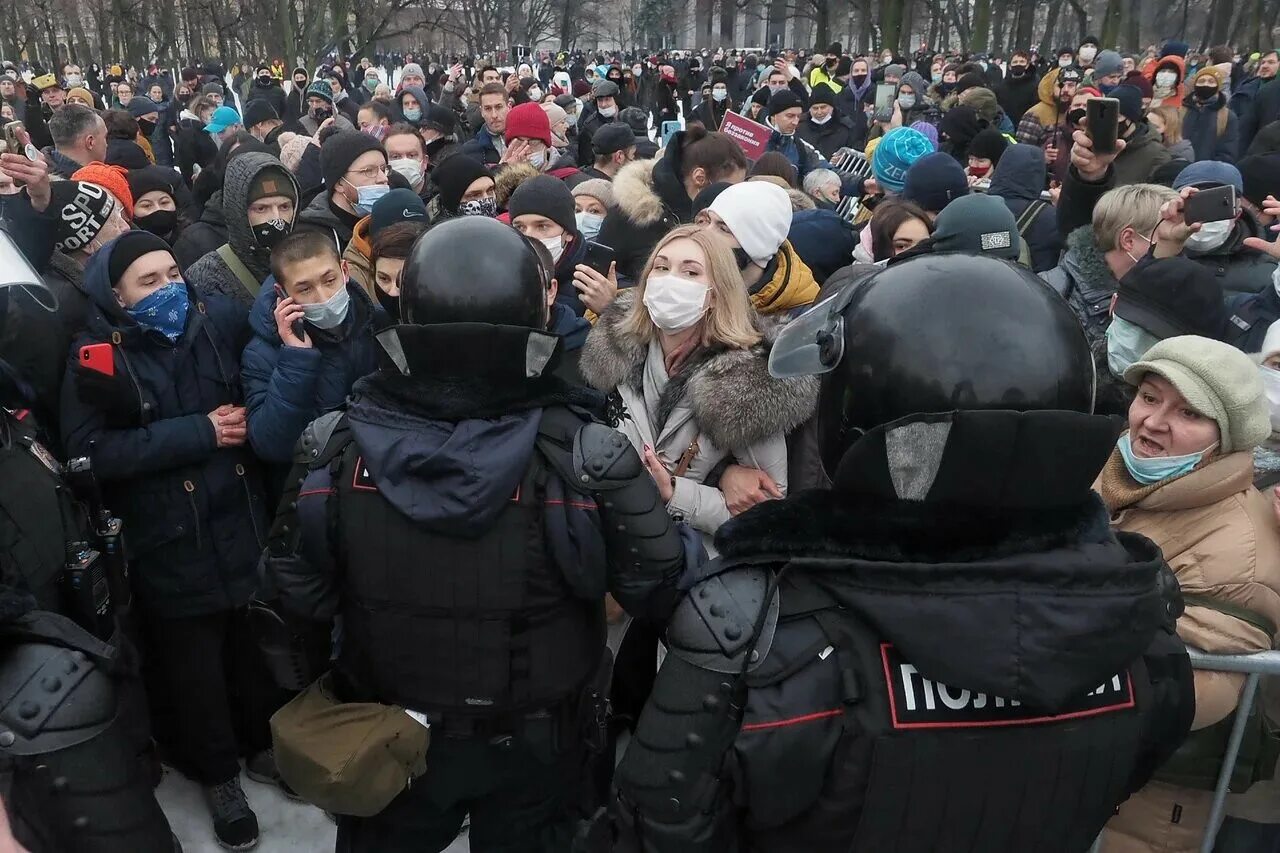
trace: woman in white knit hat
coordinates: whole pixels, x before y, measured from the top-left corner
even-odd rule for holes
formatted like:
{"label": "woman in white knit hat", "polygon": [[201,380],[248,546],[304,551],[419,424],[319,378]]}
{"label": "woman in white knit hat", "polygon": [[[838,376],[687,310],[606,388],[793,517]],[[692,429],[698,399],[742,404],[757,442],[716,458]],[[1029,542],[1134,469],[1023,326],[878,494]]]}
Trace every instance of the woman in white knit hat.
{"label": "woman in white knit hat", "polygon": [[[1272,649],[1280,614],[1280,538],[1269,501],[1253,485],[1253,449],[1272,433],[1268,405],[1257,365],[1245,354],[1224,343],[1197,336],[1178,336],[1161,341],[1124,372],[1124,379],[1139,390],[1128,414],[1128,427],[1095,485],[1110,511],[1115,529],[1143,534],[1160,546],[1182,589],[1186,609],[1177,622],[1177,632],[1188,645],[1212,653],[1247,653]],[[1108,825],[1104,849],[1109,853],[1199,850],[1221,753],[1213,755],[1214,743],[1225,744],[1244,675],[1198,671],[1195,675],[1196,712],[1187,744],[1155,774],[1154,780],[1127,801]]]}

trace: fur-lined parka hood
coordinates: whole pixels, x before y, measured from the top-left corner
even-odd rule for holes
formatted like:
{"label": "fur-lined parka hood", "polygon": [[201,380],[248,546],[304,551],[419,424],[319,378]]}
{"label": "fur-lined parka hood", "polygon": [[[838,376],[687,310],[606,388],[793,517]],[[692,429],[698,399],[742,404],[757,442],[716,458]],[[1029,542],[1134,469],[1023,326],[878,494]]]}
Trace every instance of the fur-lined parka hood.
{"label": "fur-lined parka hood", "polygon": [[[744,448],[790,430],[807,420],[815,410],[819,383],[815,377],[773,378],[768,371],[768,354],[781,326],[756,318],[756,325],[765,338],[750,349],[720,349],[691,356],[683,372],[688,372],[684,390],[699,428],[717,448]],[[623,290],[600,317],[583,346],[580,370],[588,385],[607,393],[621,385],[640,389],[648,347],[622,327],[636,299],[635,289]]]}
{"label": "fur-lined parka hood", "polygon": [[527,163],[515,163],[507,165],[493,173],[496,199],[499,209],[505,210],[510,197],[522,183],[541,174],[537,169]]}
{"label": "fur-lined parka hood", "polygon": [[652,225],[661,220],[665,212],[664,205],[653,184],[653,171],[658,160],[637,160],[627,164],[615,175],[613,182],[613,192],[616,205],[632,223],[645,227]]}

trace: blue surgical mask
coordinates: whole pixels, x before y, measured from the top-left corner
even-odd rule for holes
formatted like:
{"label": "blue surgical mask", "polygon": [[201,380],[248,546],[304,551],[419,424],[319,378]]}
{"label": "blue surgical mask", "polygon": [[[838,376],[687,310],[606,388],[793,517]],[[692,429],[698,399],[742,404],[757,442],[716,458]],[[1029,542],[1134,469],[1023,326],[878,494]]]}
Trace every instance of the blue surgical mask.
{"label": "blue surgical mask", "polygon": [[1108,367],[1115,377],[1122,378],[1125,370],[1133,364],[1141,360],[1147,351],[1161,340],[1142,328],[1119,317],[1114,317],[1106,332]]}
{"label": "blue surgical mask", "polygon": [[586,240],[592,240],[596,238],[600,231],[604,220],[603,216],[587,212],[578,212],[575,216],[578,229]]}
{"label": "blue surgical mask", "polygon": [[411,108],[406,108],[402,110],[405,119],[410,122],[416,122],[420,120],[422,116],[422,111],[420,107],[415,107]]}
{"label": "blue surgical mask", "polygon": [[1117,445],[1127,469],[1134,480],[1143,485],[1150,485],[1166,481],[1187,474],[1199,464],[1206,453],[1214,449],[1217,444],[1198,452],[1176,456],[1151,457],[1145,458],[1136,456],[1132,448],[1130,434],[1127,430],[1118,441]]}
{"label": "blue surgical mask", "polygon": [[325,330],[332,329],[340,325],[347,316],[349,304],[349,293],[345,285],[331,297],[323,303],[302,305],[305,320],[317,328]]}
{"label": "blue surgical mask", "polygon": [[546,160],[545,152],[539,151],[528,155],[528,163],[534,168],[541,171]]}
{"label": "blue surgical mask", "polygon": [[389,192],[391,188],[388,184],[374,184],[357,187],[357,201],[353,206],[359,216],[368,216],[371,212],[372,206]]}
{"label": "blue surgical mask", "polygon": [[185,283],[179,281],[169,282],[152,292],[126,311],[140,326],[159,332],[172,342],[177,340],[183,333],[189,308],[189,296]]}

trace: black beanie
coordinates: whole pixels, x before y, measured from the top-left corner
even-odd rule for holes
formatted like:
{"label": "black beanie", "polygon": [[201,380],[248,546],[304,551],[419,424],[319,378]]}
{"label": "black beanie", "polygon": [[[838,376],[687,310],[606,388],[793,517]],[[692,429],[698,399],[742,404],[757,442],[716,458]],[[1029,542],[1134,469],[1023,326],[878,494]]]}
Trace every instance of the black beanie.
{"label": "black beanie", "polygon": [[1267,195],[1280,195],[1280,153],[1273,152],[1248,156],[1238,162],[1237,167],[1243,179],[1243,196],[1261,209]]}
{"label": "black beanie", "polygon": [[825,83],[820,83],[812,89],[810,100],[810,106],[817,104],[835,105],[835,92]]}
{"label": "black beanie", "polygon": [[835,77],[842,77],[851,73],[853,59],[848,56],[841,56],[835,72]]}
{"label": "black beanie", "polygon": [[462,197],[473,182],[483,177],[492,177],[491,173],[481,161],[468,155],[455,154],[438,163],[431,171],[431,181],[438,189],[442,206],[450,213],[457,214]]}
{"label": "black beanie", "polygon": [[49,207],[58,216],[55,228],[56,247],[67,253],[82,249],[90,243],[106,225],[111,214],[119,204],[108,190],[98,185],[85,181],[68,180],[52,182],[50,189],[51,199]]}
{"label": "black beanie", "polygon": [[344,130],[333,133],[321,145],[320,157],[321,169],[325,188],[331,192],[347,172],[356,159],[370,151],[377,151],[383,154],[385,161],[385,152],[380,142],[369,135],[356,130]]}
{"label": "black beanie", "polygon": [[135,203],[148,192],[161,191],[166,193],[177,200],[176,189],[176,181],[180,179],[179,173],[170,168],[152,165],[143,168],[130,170],[127,177],[130,193]]}
{"label": "black beanie", "polygon": [[804,104],[800,97],[788,88],[774,93],[768,99],[766,110],[766,115],[771,117],[791,108],[799,107],[803,108]]}
{"label": "black beanie", "polygon": [[709,185],[701,190],[694,199],[691,209],[691,213],[694,217],[703,210],[709,207],[723,191],[729,188],[732,184],[725,182],[717,182]]}
{"label": "black beanie", "polygon": [[143,255],[156,251],[171,252],[171,247],[161,238],[147,231],[139,230],[130,230],[118,237],[111,246],[108,268],[109,282],[114,288],[119,282],[121,277],[134,262]]}
{"label": "black beanie", "polygon": [[248,102],[245,107],[242,120],[243,127],[247,129],[267,120],[278,120],[280,116],[270,102],[263,98],[257,98]]}
{"label": "black beanie", "polygon": [[993,165],[997,164],[1009,144],[1003,133],[996,128],[987,128],[974,136],[968,147],[968,154],[977,158],[990,160]]}
{"label": "black beanie", "polygon": [[567,233],[576,234],[577,230],[574,199],[571,192],[562,180],[549,175],[540,175],[523,182],[512,194],[507,205],[507,211],[513,224],[518,216],[528,214],[540,215],[562,226]]}

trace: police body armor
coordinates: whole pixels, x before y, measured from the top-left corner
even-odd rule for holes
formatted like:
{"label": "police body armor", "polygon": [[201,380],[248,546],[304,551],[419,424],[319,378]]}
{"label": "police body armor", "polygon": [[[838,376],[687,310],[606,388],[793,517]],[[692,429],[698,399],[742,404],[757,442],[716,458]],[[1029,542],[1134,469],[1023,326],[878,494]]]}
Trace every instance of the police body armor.
{"label": "police body armor", "polygon": [[[638,731],[618,771],[624,830],[620,851],[782,851],[849,850],[858,853],[943,853],[947,851],[1083,853],[1120,803],[1149,777],[1154,763],[1147,750],[1156,730],[1189,726],[1190,719],[1158,720],[1191,682],[1185,651],[1171,630],[1158,634],[1147,653],[1051,711],[931,678],[830,589],[840,584],[833,561],[776,558],[713,564],[674,616],[668,634],[671,645]],[[742,772],[755,761],[789,754],[796,756],[786,777],[761,778]],[[749,807],[752,824],[740,827],[721,781],[728,775],[739,779],[731,799]],[[660,815],[656,824],[639,818]]]}
{"label": "police body armor", "polygon": [[56,612],[63,611],[60,581],[68,559],[68,538],[84,538],[77,535],[82,513],[61,481],[58,462],[40,442],[30,414],[0,412],[0,426],[6,433],[0,443],[0,547],[5,567],[13,575],[3,578],[7,585],[25,589],[33,595],[39,608]]}
{"label": "police body armor", "polygon": [[7,782],[6,800],[17,839],[34,853],[134,853],[181,850],[154,796],[149,742],[140,736],[125,684],[130,679],[117,649],[98,640],[67,619],[52,613],[34,612],[0,626],[0,781]]}
{"label": "police body armor", "polygon": [[602,601],[605,593],[606,538],[611,535],[652,538],[651,552],[679,560],[681,543],[661,508],[654,514],[647,481],[639,480],[641,503],[629,508],[629,487],[613,492],[612,508],[620,520],[633,510],[637,515],[611,533],[603,529],[592,490],[630,447],[623,437],[582,413],[555,407],[544,409],[537,442],[517,487],[489,529],[475,539],[430,532],[402,514],[381,495],[350,432],[337,413],[310,426],[301,443],[322,444],[298,490],[299,497],[325,492],[331,497],[298,502],[298,547],[313,565],[323,565],[331,552],[340,555],[342,633],[334,676],[343,700],[396,703],[427,714],[435,730],[458,736],[510,734],[543,711],[562,709],[564,722],[574,727],[577,700],[601,665],[605,649]]}

